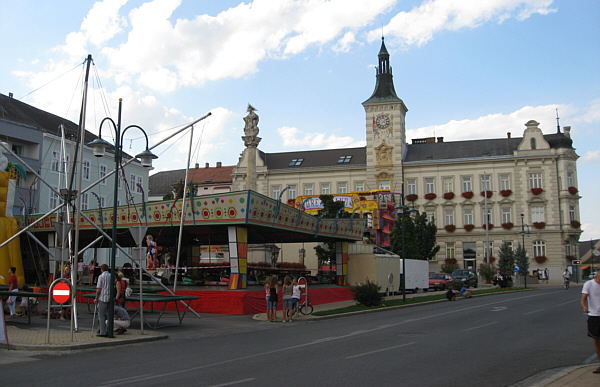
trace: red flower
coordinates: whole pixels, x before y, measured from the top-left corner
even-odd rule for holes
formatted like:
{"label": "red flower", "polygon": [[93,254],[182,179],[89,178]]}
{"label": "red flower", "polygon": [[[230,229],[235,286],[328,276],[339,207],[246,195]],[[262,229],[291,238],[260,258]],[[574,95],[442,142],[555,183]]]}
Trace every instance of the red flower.
{"label": "red flower", "polygon": [[[490,230],[493,228],[493,223],[492,225],[491,223],[487,225],[487,229]],[[486,225],[485,224],[481,227],[484,229],[486,229]]]}
{"label": "red flower", "polygon": [[577,194],[578,193],[578,189],[576,187],[570,186],[572,187],[568,187],[568,192],[573,195]]}
{"label": "red flower", "polygon": [[508,223],[502,223],[502,228],[509,230],[513,228],[514,226],[515,225],[511,222],[506,222]]}
{"label": "red flower", "polygon": [[434,193],[429,193],[425,194],[425,199],[430,200],[432,200],[436,198],[438,196]]}
{"label": "red flower", "polygon": [[454,232],[456,228],[456,226],[454,225],[447,225],[444,227],[447,232]]}
{"label": "red flower", "polygon": [[537,195],[541,194],[543,192],[543,188],[531,188],[531,190],[532,194]]}
{"label": "red flower", "polygon": [[501,190],[500,192],[501,196],[506,197],[510,196],[512,193],[512,191],[510,190]]}
{"label": "red flower", "polygon": [[443,194],[444,199],[449,200],[453,199],[454,197],[455,196],[453,192],[448,192]]}
{"label": "red flower", "polygon": [[576,228],[580,228],[581,225],[579,221],[575,220],[571,221],[571,227]]}
{"label": "red flower", "polygon": [[473,230],[475,226],[472,224],[466,224],[465,226],[464,224],[464,229],[468,232],[469,232]]}
{"label": "red flower", "polygon": [[491,191],[481,191],[480,195],[482,196],[486,196],[487,193],[487,198],[490,198],[492,196],[493,192]]}
{"label": "red flower", "polygon": [[464,193],[463,191],[462,196],[467,199],[470,199],[474,196],[473,192],[469,191],[465,192]]}
{"label": "red flower", "polygon": [[533,222],[533,224],[534,228],[538,229],[542,229],[545,228],[546,224],[545,222]]}
{"label": "red flower", "polygon": [[538,256],[534,257],[535,261],[540,264],[545,262],[547,259],[547,257],[542,255],[543,256]]}
{"label": "red flower", "polygon": [[415,194],[409,194],[411,195],[407,195],[406,198],[409,201],[413,202],[417,200],[418,198],[419,197]]}

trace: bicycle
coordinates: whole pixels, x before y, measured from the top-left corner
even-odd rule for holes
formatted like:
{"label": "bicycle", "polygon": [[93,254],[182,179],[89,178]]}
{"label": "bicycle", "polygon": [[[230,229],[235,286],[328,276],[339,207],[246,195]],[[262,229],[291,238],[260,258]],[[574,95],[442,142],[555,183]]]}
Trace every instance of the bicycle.
{"label": "bicycle", "polygon": [[564,286],[565,290],[569,289],[569,285],[570,279],[568,278],[564,278]]}
{"label": "bicycle", "polygon": [[294,317],[300,313],[304,315],[309,315],[313,313],[313,307],[310,302],[310,298],[307,294],[305,302],[297,304],[293,311],[292,312],[292,317]]}

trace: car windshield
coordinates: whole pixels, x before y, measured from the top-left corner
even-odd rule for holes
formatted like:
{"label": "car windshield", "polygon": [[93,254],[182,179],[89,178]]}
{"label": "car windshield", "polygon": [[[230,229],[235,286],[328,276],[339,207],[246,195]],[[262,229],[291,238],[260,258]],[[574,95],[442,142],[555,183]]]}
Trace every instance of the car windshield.
{"label": "car windshield", "polygon": [[464,276],[468,275],[468,270],[455,270],[452,274],[452,276]]}
{"label": "car windshield", "polygon": [[442,274],[433,274],[428,278],[433,279],[444,279],[444,275]]}

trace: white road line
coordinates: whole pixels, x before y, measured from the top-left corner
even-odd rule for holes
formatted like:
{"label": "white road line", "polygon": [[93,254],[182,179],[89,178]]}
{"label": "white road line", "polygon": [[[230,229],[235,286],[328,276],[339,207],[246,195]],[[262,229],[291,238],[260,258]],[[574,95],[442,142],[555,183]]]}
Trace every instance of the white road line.
{"label": "white road line", "polygon": [[496,324],[498,322],[494,322],[490,323],[474,327],[465,329],[464,328],[463,332],[467,332],[473,330],[478,329],[489,326]]}
{"label": "white road line", "polygon": [[120,378],[115,380],[103,381],[105,382],[98,384],[101,386],[122,384],[136,381],[140,379],[146,378],[150,376],[154,376],[151,374],[142,374],[144,375],[131,376],[133,377],[125,378]]}
{"label": "white road line", "polygon": [[211,387],[220,387],[227,386],[244,383],[249,382],[255,380],[255,378],[247,378],[249,379],[245,379],[236,381],[229,382],[227,383],[210,386]]}
{"label": "white road line", "polygon": [[570,300],[569,301],[553,305],[555,307],[557,307],[569,304],[575,302],[579,303],[580,302],[580,298],[576,299]]}
{"label": "white road line", "polygon": [[532,311],[525,313],[522,314],[523,316],[532,314],[537,313],[546,309],[543,308],[541,309],[540,309]]}
{"label": "white road line", "polygon": [[370,355],[372,354],[390,350],[399,348],[415,344],[415,342],[410,342],[412,343],[407,343],[396,346],[386,348],[378,349],[380,350],[371,351],[346,357],[345,359],[351,359],[364,356]]}

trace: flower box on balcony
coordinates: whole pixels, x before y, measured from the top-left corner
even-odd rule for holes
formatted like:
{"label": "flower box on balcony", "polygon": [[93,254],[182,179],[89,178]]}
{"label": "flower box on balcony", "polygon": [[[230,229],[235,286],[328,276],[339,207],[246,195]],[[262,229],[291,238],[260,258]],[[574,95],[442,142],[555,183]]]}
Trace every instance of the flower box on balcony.
{"label": "flower box on balcony", "polygon": [[[490,224],[487,225],[487,229],[490,230],[494,227],[494,225],[490,223]],[[485,224],[481,227],[484,229],[486,229],[486,225]]]}
{"label": "flower box on balcony", "polygon": [[428,193],[424,195],[425,199],[429,200],[433,200],[438,196],[434,193]]}
{"label": "flower box on balcony", "polygon": [[454,225],[448,225],[444,226],[444,227],[447,232],[454,232],[456,230],[456,226]]}
{"label": "flower box on balcony", "polygon": [[462,197],[464,197],[466,199],[470,199],[474,196],[473,192],[469,191],[462,193]]}
{"label": "flower box on balcony", "polygon": [[575,187],[572,186],[568,187],[568,192],[573,195],[577,194],[578,193],[578,189]]}
{"label": "flower box on balcony", "polygon": [[533,227],[537,229],[541,229],[545,228],[546,224],[545,222],[533,222]]}
{"label": "flower box on balcony", "polygon": [[581,225],[579,221],[575,220],[571,221],[571,227],[576,228],[580,228]]}
{"label": "flower box on balcony", "polygon": [[415,194],[409,194],[411,195],[407,195],[406,198],[409,201],[413,202],[417,200],[418,198],[419,197]]}
{"label": "flower box on balcony", "polygon": [[450,265],[455,265],[457,262],[458,261],[454,258],[447,258],[443,261],[447,264]]}
{"label": "flower box on balcony", "polygon": [[541,194],[543,192],[543,188],[531,188],[531,190],[532,194],[537,195]]}
{"label": "flower box on balcony", "polygon": [[500,192],[501,196],[506,197],[510,196],[512,193],[512,191],[510,190],[501,190]]}
{"label": "flower box on balcony", "polygon": [[443,198],[447,200],[450,200],[454,198],[455,194],[452,192],[447,192],[443,194]]}
{"label": "flower box on balcony", "polygon": [[505,222],[507,223],[502,223],[502,228],[509,230],[513,228],[514,226],[515,225],[511,222]]}
{"label": "flower box on balcony", "polygon": [[543,256],[537,256],[534,258],[537,263],[539,264],[544,263],[547,259],[547,257],[542,255]]}
{"label": "flower box on balcony", "polygon": [[483,197],[485,197],[487,194],[487,198],[490,198],[492,196],[493,192],[491,191],[481,191],[480,195]]}
{"label": "flower box on balcony", "polygon": [[466,224],[465,226],[464,224],[464,229],[468,232],[469,232],[473,230],[475,226],[472,224]]}

